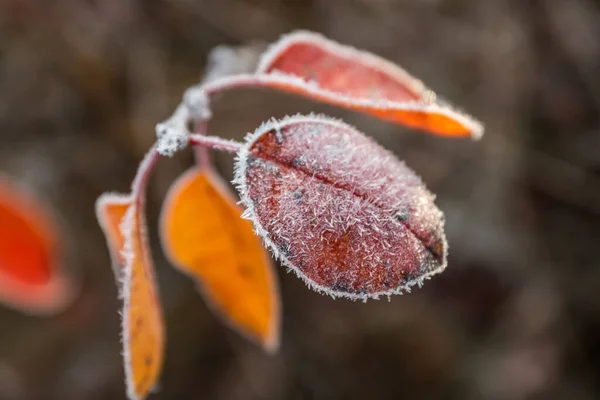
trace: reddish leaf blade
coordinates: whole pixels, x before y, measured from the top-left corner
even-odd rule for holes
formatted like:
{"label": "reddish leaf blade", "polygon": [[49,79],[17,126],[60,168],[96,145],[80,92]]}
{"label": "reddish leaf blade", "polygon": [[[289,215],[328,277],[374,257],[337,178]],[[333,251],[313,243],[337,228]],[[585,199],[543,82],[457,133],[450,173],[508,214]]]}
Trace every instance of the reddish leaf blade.
{"label": "reddish leaf blade", "polygon": [[272,263],[262,246],[259,237],[255,235],[249,222],[240,218],[242,211],[225,184],[217,174],[206,168],[189,170],[171,188],[161,214],[161,235],[163,247],[173,264],[197,281],[207,302],[229,325],[263,346],[268,352],[278,349],[280,331],[280,303],[278,286]]}
{"label": "reddish leaf blade", "polygon": [[287,90],[319,100],[366,113],[387,120],[445,136],[468,136],[479,138],[483,131],[481,124],[470,117],[441,102],[436,102],[436,95],[420,81],[398,66],[374,54],[343,45],[312,32],[298,31],[284,36],[263,55],[257,70],[257,74],[270,74],[295,76],[318,85],[318,88],[307,86],[303,88],[294,83],[277,86],[281,89]]}
{"label": "reddish leaf blade", "polygon": [[96,200],[96,215],[100,226],[106,238],[112,262],[113,268],[116,278],[120,281],[125,261],[123,254],[125,239],[121,227],[122,222],[127,210],[132,203],[131,195],[112,193],[104,193]]}
{"label": "reddish leaf blade", "polygon": [[252,220],[256,229],[274,253],[279,257],[314,289],[335,296],[363,299],[399,293],[442,271],[446,265],[447,246],[443,230],[443,216],[434,203],[434,197],[415,174],[390,153],[350,126],[324,117],[299,116],[265,124],[249,137],[236,162],[236,180],[246,211],[245,216]]}
{"label": "reddish leaf blade", "polygon": [[306,31],[299,31],[283,36],[279,41],[272,45],[262,57],[257,69],[257,73],[270,73],[276,71],[294,75],[315,82],[321,87],[332,92],[344,94],[356,98],[365,98],[378,101],[382,99],[400,102],[424,100],[429,97],[428,90],[423,83],[398,66],[382,58],[370,53],[337,43],[318,34]]}
{"label": "reddish leaf blade", "polygon": [[18,310],[36,314],[51,314],[63,310],[74,299],[75,289],[71,281],[62,271],[62,243],[57,225],[45,205],[12,183],[4,177],[0,183],[0,301]]}

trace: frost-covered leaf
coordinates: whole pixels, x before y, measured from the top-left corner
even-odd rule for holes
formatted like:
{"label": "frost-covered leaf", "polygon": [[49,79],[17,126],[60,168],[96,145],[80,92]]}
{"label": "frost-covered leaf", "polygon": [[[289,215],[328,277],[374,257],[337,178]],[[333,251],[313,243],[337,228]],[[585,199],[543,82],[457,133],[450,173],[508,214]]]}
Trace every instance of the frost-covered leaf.
{"label": "frost-covered leaf", "polygon": [[370,114],[380,118],[445,136],[470,136],[477,138],[481,136],[483,129],[480,123],[437,99],[436,95],[420,81],[395,64],[371,53],[340,44],[315,33],[303,31],[298,31],[284,36],[264,53],[257,69],[257,74],[277,75],[281,78],[287,76],[300,78],[305,82],[313,83],[304,87],[295,82],[282,83],[277,87],[318,100]]}
{"label": "frost-covered leaf", "polygon": [[123,303],[122,320],[122,341],[127,394],[131,400],[145,399],[155,386],[162,370],[165,344],[165,331],[163,318],[150,250],[148,244],[144,205],[145,189],[150,171],[159,156],[154,146],[142,162],[132,186],[132,193],[127,195],[104,194],[97,200],[96,211],[99,222],[106,236]]}
{"label": "frost-covered leaf", "polygon": [[171,188],[161,214],[161,236],[164,250],[173,264],[196,280],[207,303],[230,325],[253,340],[258,342],[268,351],[276,350],[279,342],[280,316],[280,302],[278,285],[271,260],[261,245],[260,238],[255,235],[249,222],[240,218],[242,212],[226,185],[216,173],[208,168],[195,168],[183,175]]}
{"label": "frost-covered leaf", "polygon": [[63,244],[58,227],[46,205],[41,201],[14,184],[7,177],[0,177],[0,302],[18,310],[34,314],[52,314],[61,311],[71,303],[75,294],[74,282],[68,278],[63,270]]}
{"label": "frost-covered leaf", "polygon": [[331,295],[363,299],[399,293],[443,270],[446,265],[447,246],[443,229],[443,216],[434,203],[434,197],[414,173],[390,153],[350,126],[325,117],[298,116],[265,124],[247,138],[245,146],[236,159],[236,182],[246,209],[245,216],[253,222],[256,230],[274,253],[314,289]]}
{"label": "frost-covered leaf", "polygon": [[358,98],[368,98],[374,100],[386,99],[401,102],[414,100],[419,101],[428,99],[431,95],[423,83],[398,66],[376,55],[334,42],[317,33],[305,31],[298,31],[283,36],[280,40],[272,45],[263,55],[257,69],[257,73],[269,73],[275,71],[291,74],[315,82],[324,89]]}
{"label": "frost-covered leaf", "polygon": [[127,388],[130,399],[144,399],[154,387],[160,375],[163,364],[165,337],[164,324],[157,286],[155,281],[154,270],[148,247],[143,205],[134,201],[127,211],[123,225],[125,241],[124,249],[125,263],[123,278],[121,289],[124,302],[123,313],[123,338],[125,371]]}
{"label": "frost-covered leaf", "polygon": [[96,216],[106,238],[111,258],[113,268],[116,279],[120,282],[125,261],[123,254],[125,239],[121,227],[122,222],[127,210],[132,202],[131,196],[129,195],[114,193],[104,193],[96,200]]}

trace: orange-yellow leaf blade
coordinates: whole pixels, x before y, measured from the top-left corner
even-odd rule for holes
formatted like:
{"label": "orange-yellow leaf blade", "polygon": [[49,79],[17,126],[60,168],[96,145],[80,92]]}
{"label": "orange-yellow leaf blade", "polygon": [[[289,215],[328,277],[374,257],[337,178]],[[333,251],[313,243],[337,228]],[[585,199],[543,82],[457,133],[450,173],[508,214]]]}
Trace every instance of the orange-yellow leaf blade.
{"label": "orange-yellow leaf blade", "polygon": [[311,32],[299,31],[284,36],[263,54],[256,73],[295,77],[317,85],[299,85],[291,81],[288,85],[270,85],[280,89],[289,91],[321,101],[373,115],[380,118],[444,136],[471,136],[477,138],[482,134],[483,128],[477,121],[445,104],[436,101],[436,95],[420,81],[398,66],[374,54],[343,45]]}
{"label": "orange-yellow leaf blade", "polygon": [[165,339],[164,324],[157,286],[155,281],[153,265],[149,255],[144,216],[142,206],[135,202],[128,208],[123,226],[125,242],[124,248],[125,262],[124,276],[122,286],[122,295],[124,300],[123,319],[123,339],[126,383],[130,399],[144,399],[154,387],[161,373],[163,363]]}
{"label": "orange-yellow leaf blade", "polygon": [[8,178],[1,178],[0,183],[0,301],[18,310],[36,314],[49,314],[58,312],[65,308],[74,297],[75,289],[71,281],[62,270],[62,244],[57,226],[45,204],[10,182]]}
{"label": "orange-yellow leaf blade", "polygon": [[122,253],[124,248],[125,240],[121,229],[121,225],[126,212],[132,201],[130,195],[110,193],[105,193],[96,200],[96,216],[106,238],[115,275],[120,280],[122,268],[125,266],[125,260]]}
{"label": "orange-yellow leaf blade", "polygon": [[128,397],[133,400],[145,399],[155,386],[162,370],[165,341],[165,331],[163,318],[150,250],[148,245],[144,207],[144,194],[149,175],[159,155],[153,146],[140,165],[136,176],[132,184],[132,193],[127,195],[107,193],[99,197],[96,203],[96,214],[101,227],[106,237],[111,256],[116,277],[123,301],[122,322],[122,336],[125,376]]}
{"label": "orange-yellow leaf blade", "polygon": [[272,351],[277,349],[279,341],[280,315],[280,303],[278,286],[272,264],[258,237],[254,234],[250,222],[240,218],[242,211],[224,183],[214,172],[202,169],[193,169],[182,176],[171,189],[161,215],[161,235],[165,251],[175,265],[198,281],[206,301],[232,326],[250,338],[262,344],[265,349]]}

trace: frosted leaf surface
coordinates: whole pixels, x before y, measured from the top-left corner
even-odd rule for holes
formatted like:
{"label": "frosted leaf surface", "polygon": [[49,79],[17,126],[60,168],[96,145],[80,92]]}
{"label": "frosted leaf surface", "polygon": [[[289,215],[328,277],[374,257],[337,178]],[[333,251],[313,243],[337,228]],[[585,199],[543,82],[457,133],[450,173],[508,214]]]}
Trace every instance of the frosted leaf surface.
{"label": "frosted leaf surface", "polygon": [[391,154],[372,140],[346,124],[322,117],[300,116],[264,124],[253,134],[249,135],[245,146],[238,156],[236,167],[236,179],[242,200],[247,209],[246,214],[272,251],[313,288],[335,296],[365,298],[398,293],[445,269],[447,249],[443,228],[443,216],[434,203],[434,196],[427,190],[418,176]]}
{"label": "frosted leaf surface", "polygon": [[[476,120],[437,98],[436,94],[421,82],[399,66],[374,54],[332,41],[319,34],[306,31],[298,31],[283,36],[280,40],[270,46],[262,56],[257,69],[257,75],[274,79],[264,79],[266,85],[303,95],[324,102],[366,113],[385,120],[444,136],[481,138],[484,126]],[[286,76],[289,82],[283,82]]]}
{"label": "frosted leaf surface", "polygon": [[426,89],[422,82],[413,77],[400,67],[376,55],[334,42],[318,34],[305,31],[299,31],[284,36],[267,51],[262,58],[258,68],[258,73],[268,73],[276,71],[294,75],[317,83],[324,89],[347,95],[354,98],[364,98],[374,100],[389,100],[401,102],[410,101],[435,101],[435,95],[430,90]]}

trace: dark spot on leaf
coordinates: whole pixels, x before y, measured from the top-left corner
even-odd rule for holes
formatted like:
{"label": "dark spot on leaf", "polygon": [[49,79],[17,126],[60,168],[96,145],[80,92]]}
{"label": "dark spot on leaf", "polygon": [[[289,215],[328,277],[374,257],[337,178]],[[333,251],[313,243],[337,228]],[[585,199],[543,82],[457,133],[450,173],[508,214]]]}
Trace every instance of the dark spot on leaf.
{"label": "dark spot on leaf", "polygon": [[251,278],[253,276],[253,272],[251,268],[250,268],[245,264],[240,264],[238,268],[238,271],[241,277],[245,279]]}
{"label": "dark spot on leaf", "polygon": [[355,291],[348,282],[344,281],[336,281],[338,282],[334,282],[332,286],[332,290],[336,292],[349,293],[354,293]]}
{"label": "dark spot on leaf", "polygon": [[289,244],[285,242],[281,242],[278,247],[281,254],[288,259],[292,257],[292,253]]}
{"label": "dark spot on leaf", "polygon": [[292,193],[293,198],[297,203],[301,202],[304,196],[304,190],[302,189],[298,189]]}
{"label": "dark spot on leaf", "polygon": [[410,214],[408,209],[404,208],[396,213],[395,218],[400,222],[405,223],[408,221]]}
{"label": "dark spot on leaf", "polygon": [[427,252],[421,263],[420,267],[415,271],[410,273],[410,280],[415,279],[427,273],[434,271],[440,267],[440,263],[435,256],[431,252]]}
{"label": "dark spot on leaf", "polygon": [[433,255],[434,255],[438,262],[442,261],[445,255],[444,254],[444,244],[443,242],[436,233],[437,232],[432,232],[431,234],[433,239],[433,243],[430,244],[429,249]]}
{"label": "dark spot on leaf", "polygon": [[304,157],[300,156],[298,157],[296,157],[291,160],[290,165],[295,168],[297,168],[301,167],[305,165],[305,161]]}

